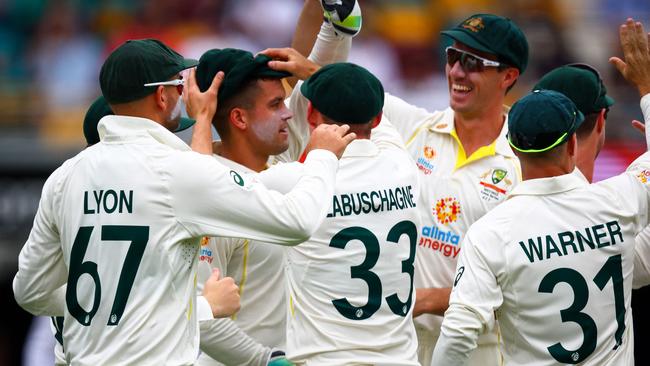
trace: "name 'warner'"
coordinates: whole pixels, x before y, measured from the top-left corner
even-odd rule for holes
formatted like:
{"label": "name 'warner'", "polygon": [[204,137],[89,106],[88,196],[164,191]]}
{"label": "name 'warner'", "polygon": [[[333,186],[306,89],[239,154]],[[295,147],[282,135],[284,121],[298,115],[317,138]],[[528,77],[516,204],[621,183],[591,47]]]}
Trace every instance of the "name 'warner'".
{"label": "name 'warner'", "polygon": [[585,251],[585,245],[591,250],[617,244],[616,238],[618,237],[621,244],[624,241],[618,221],[611,221],[606,223],[595,225],[576,231],[566,231],[551,235],[540,236],[527,239],[527,244],[523,241],[518,242],[527,258],[532,263],[536,260],[550,259],[552,255],[560,256],[578,253]]}

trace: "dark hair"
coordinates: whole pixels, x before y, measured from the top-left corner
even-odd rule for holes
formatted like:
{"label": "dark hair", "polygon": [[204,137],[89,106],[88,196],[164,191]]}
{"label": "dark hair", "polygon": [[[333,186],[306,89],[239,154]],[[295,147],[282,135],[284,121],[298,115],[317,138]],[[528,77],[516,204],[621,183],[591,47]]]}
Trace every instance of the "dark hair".
{"label": "dark hair", "polygon": [[[600,111],[596,112],[593,112],[585,115],[585,118],[583,122],[580,126],[576,131],[577,137],[580,138],[584,137],[592,132],[595,126],[597,121],[600,114]],[[606,108],[604,118],[606,119],[610,108]]]}
{"label": "dark hair", "polygon": [[[516,67],[500,62],[500,64],[497,68],[497,72],[501,72],[509,68],[516,68]],[[507,95],[513,87],[514,87],[518,80],[518,76],[513,83],[508,87],[505,94]]]}

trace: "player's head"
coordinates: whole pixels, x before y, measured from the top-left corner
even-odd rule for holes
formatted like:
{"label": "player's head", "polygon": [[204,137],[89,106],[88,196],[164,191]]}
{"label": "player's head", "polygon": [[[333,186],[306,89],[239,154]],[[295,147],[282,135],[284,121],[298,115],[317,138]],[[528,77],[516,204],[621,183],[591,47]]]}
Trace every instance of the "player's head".
{"label": "player's head", "polygon": [[585,64],[569,64],[557,68],[544,75],[532,89],[542,89],[555,90],[567,96],[585,116],[585,120],[576,132],[579,144],[579,153],[590,151],[589,159],[595,159],[604,144],[605,136],[605,124],[609,108],[614,104],[614,100],[607,95],[607,90],[597,69]]}
{"label": "player's head", "polygon": [[453,28],[440,33],[452,39],[454,44],[446,49],[446,73],[450,97],[450,106],[458,113],[476,116],[496,105],[500,106],[506,93],[512,88],[519,76],[525,71],[528,61],[528,45],[525,35],[517,25],[508,18],[490,14],[474,14]]}
{"label": "player's head", "polygon": [[[114,115],[106,99],[102,95],[93,102],[87,111],[83,123],[83,131],[88,147],[100,142],[98,127],[99,121],[105,116]],[[187,118],[181,118],[178,127],[174,132],[180,132],[192,126],[195,122],[195,120]]]}
{"label": "player's head", "polygon": [[321,123],[338,124],[350,124],[351,131],[355,132],[359,138],[369,138],[371,129],[377,125],[381,119],[384,97],[384,90],[380,81],[371,73],[363,67],[350,63],[334,63],[321,68],[303,83],[301,87],[302,94],[309,100],[308,115],[309,124],[314,127]]}
{"label": "player's head", "polygon": [[186,59],[160,41],[152,39],[129,40],[112,52],[103,64],[100,73],[100,84],[103,95],[116,113],[121,114],[148,118],[158,122],[171,131],[176,130],[179,125],[182,107],[181,98],[183,83],[181,71],[196,66],[199,61]]}
{"label": "player's head", "polygon": [[225,75],[218,93],[218,102],[213,124],[224,142],[234,139],[247,141],[249,147],[254,149],[257,153],[265,155],[276,155],[286,150],[288,146],[288,121],[293,115],[284,103],[286,94],[280,79],[291,75],[285,72],[272,70],[267,65],[270,58],[264,55],[253,56],[250,52],[238,49],[227,48],[209,50],[200,57],[196,75],[198,87],[203,91],[207,90],[217,72],[223,71]]}
{"label": "player's head", "polygon": [[575,160],[577,152],[577,141],[575,133],[584,120],[584,116],[570,99],[561,93],[550,90],[535,90],[522,98],[513,105],[508,114],[508,142],[521,162],[524,178],[526,178],[526,172],[535,169],[561,171],[568,173],[575,168]]}

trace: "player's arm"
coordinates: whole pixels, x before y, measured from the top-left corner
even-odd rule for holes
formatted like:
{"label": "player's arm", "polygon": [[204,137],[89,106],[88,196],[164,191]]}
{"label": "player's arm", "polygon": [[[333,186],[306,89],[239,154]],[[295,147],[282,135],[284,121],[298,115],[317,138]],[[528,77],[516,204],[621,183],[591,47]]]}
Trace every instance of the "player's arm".
{"label": "player's arm", "polygon": [[216,101],[218,89],[224,77],[224,72],[217,72],[210,87],[206,92],[200,94],[195,77],[196,69],[192,68],[189,72],[189,76],[186,82],[188,91],[183,93],[182,97],[185,104],[188,115],[196,120],[193,129],[191,141],[191,147],[193,151],[211,156],[213,152],[212,145],[213,140],[212,131],[212,117],[216,111],[216,103],[212,103],[212,99]]}
{"label": "player's arm", "polygon": [[[290,193],[284,194],[269,190],[253,178],[246,177],[205,155],[199,155],[192,152],[179,153],[169,157],[165,171],[169,179],[170,203],[185,235],[189,237],[217,236],[232,237],[243,237],[277,244],[294,245],[304,241],[319,227],[329,206],[329,198],[333,193],[338,160],[348,144],[356,138],[355,133],[348,133],[350,126],[323,125],[313,131],[311,141],[316,149],[309,153],[305,162],[305,173]],[[216,109],[216,78],[208,92],[201,93],[196,84],[194,71],[190,77],[188,92],[188,103],[196,102],[195,109],[203,111],[198,116],[210,121]],[[213,89],[213,98],[201,97]]]}
{"label": "player's arm", "polygon": [[451,291],[451,288],[418,288],[416,291],[416,301],[413,310],[413,318],[423,314],[433,314],[442,316],[449,307],[449,299]]}
{"label": "player's arm", "polygon": [[249,177],[245,177],[208,157],[189,152],[177,155],[174,161],[169,161],[171,203],[180,222],[189,237],[215,236],[242,237],[278,244],[293,245],[304,241],[318,228],[325,216],[334,187],[336,170],[338,166],[336,156],[322,147],[336,147],[332,148],[340,155],[349,142],[357,136],[349,134],[344,137],[348,130],[347,126],[326,125],[325,128],[318,127],[311,136],[319,141],[315,149],[309,153],[304,165],[304,174],[293,189],[285,195],[267,189],[264,185]]}
{"label": "player's arm", "polygon": [[644,230],[637,235],[635,239],[634,256],[633,286],[634,290],[650,284],[650,226],[646,226]]}
{"label": "player's arm", "polygon": [[419,107],[413,105],[392,94],[386,93],[383,111],[383,116],[390,120],[399,133],[403,140],[407,145],[418,134],[422,132],[426,132],[425,129],[442,117],[443,112],[437,112],[433,113]]}
{"label": "player's arm", "polygon": [[227,365],[258,365],[262,366],[266,365],[271,355],[272,349],[261,344],[242,331],[231,319],[227,318],[216,319],[200,321],[200,345],[201,351],[217,361]]}
{"label": "player's arm", "polygon": [[62,188],[59,179],[60,174],[67,168],[66,164],[55,171],[45,183],[32,229],[27,240],[20,253],[19,258],[18,270],[13,281],[13,289],[16,302],[27,311],[35,315],[63,316],[65,309],[65,284],[67,280],[68,271],[64,262],[59,233],[55,220],[55,204],[56,196]]}
{"label": "player's arm", "polygon": [[[495,324],[494,311],[503,303],[503,297],[495,273],[499,271],[495,268],[503,268],[502,258],[496,255],[489,258],[474,244],[474,236],[471,228],[463,242],[450,302],[449,309],[445,312],[440,335],[433,354],[432,365],[443,365],[448,366],[465,365],[471,353],[476,347],[479,334],[493,328]],[[477,233],[476,238],[487,240],[485,235]],[[493,252],[496,245],[489,246]]]}

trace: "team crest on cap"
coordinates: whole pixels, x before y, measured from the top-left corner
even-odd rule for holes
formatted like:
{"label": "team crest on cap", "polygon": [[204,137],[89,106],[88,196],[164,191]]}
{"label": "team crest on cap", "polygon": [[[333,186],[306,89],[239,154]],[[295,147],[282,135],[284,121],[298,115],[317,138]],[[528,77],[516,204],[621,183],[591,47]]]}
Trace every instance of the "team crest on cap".
{"label": "team crest on cap", "polygon": [[478,17],[474,17],[467,20],[463,23],[462,27],[476,33],[485,28],[482,18]]}
{"label": "team crest on cap", "polygon": [[456,198],[450,197],[446,197],[438,200],[435,205],[434,208],[438,222],[442,224],[448,224],[457,221],[458,217],[461,212],[461,208],[460,204]]}

